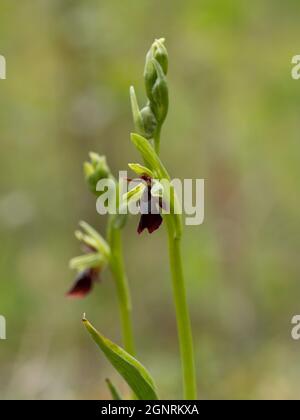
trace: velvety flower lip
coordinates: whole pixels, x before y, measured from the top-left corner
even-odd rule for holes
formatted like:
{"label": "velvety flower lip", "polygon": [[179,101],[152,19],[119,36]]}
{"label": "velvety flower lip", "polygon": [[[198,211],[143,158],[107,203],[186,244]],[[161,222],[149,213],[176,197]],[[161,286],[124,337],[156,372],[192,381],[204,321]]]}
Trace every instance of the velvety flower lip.
{"label": "velvety flower lip", "polygon": [[74,284],[66,295],[69,297],[74,298],[83,298],[90,293],[93,288],[95,282],[100,280],[99,279],[99,270],[94,268],[89,268],[79,273],[75,280]]}
{"label": "velvety flower lip", "polygon": [[160,183],[156,180],[152,171],[146,167],[139,164],[130,163],[129,166],[139,177],[132,179],[127,178],[127,182],[134,182],[138,185],[135,186],[123,196],[127,202],[135,202],[140,210],[141,217],[138,226],[137,231],[140,235],[146,228],[150,234],[159,228],[163,221],[161,214],[161,209],[165,209],[165,207],[162,196]]}
{"label": "velvety flower lip", "polygon": [[146,228],[150,234],[157,230],[159,228],[163,221],[161,214],[159,212],[159,208],[162,207],[161,199],[152,196],[151,191],[152,186],[153,182],[151,178],[147,175],[142,175],[141,179],[146,182],[147,186],[140,200],[140,205],[141,215],[139,223],[137,230],[138,234],[141,234]]}
{"label": "velvety flower lip", "polygon": [[159,228],[162,223],[163,220],[161,215],[159,214],[142,214],[139,223],[137,230],[137,231],[140,235],[146,228],[150,234],[152,233]]}

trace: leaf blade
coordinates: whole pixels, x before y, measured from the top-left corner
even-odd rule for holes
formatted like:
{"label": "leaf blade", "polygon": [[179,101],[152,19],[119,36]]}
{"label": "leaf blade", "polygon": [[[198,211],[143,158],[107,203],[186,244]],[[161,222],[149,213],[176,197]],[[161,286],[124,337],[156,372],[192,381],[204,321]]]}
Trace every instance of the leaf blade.
{"label": "leaf blade", "polygon": [[84,317],[82,321],[87,330],[106,357],[128,384],[139,400],[158,400],[158,398],[153,380],[148,372],[142,364],[120,347],[99,333],[88,320]]}
{"label": "leaf blade", "polygon": [[108,377],[106,380],[106,383],[108,387],[110,392],[113,399],[114,400],[121,400],[123,399],[120,394],[116,387],[114,385],[110,380]]}

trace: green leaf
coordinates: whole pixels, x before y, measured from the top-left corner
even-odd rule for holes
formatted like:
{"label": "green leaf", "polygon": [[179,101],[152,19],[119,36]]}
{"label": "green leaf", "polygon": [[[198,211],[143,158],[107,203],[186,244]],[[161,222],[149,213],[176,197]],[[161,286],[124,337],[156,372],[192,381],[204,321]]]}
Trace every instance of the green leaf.
{"label": "green leaf", "polygon": [[103,336],[92,326],[88,320],[84,317],[83,319],[83,323],[87,330],[106,357],[128,384],[139,400],[157,400],[158,398],[155,390],[155,386],[152,378],[142,364],[124,350]]}
{"label": "green leaf", "polygon": [[119,392],[109,379],[107,377],[106,382],[109,389],[113,400],[121,400],[123,399],[120,394]]}

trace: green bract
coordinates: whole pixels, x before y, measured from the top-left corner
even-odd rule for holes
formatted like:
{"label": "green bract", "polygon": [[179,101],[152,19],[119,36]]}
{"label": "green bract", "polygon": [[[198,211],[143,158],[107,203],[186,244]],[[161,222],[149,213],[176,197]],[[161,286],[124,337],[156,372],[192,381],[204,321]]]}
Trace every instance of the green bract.
{"label": "green bract", "polygon": [[152,139],[157,128],[157,121],[153,112],[149,104],[149,102],[141,111],[139,108],[134,88],[132,85],[130,88],[130,95],[132,111],[134,123],[137,131],[148,139]]}

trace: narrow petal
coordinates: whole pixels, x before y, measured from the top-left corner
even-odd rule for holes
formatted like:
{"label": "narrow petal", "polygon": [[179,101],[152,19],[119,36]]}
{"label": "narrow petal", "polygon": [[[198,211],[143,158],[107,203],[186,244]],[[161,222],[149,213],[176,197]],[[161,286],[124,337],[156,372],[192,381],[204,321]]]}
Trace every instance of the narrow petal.
{"label": "narrow petal", "polygon": [[137,202],[142,196],[147,188],[147,187],[144,182],[139,182],[139,184],[133,187],[131,190],[124,194],[122,198],[124,202],[129,204],[130,203]]}
{"label": "narrow petal", "polygon": [[97,281],[98,277],[98,272],[92,269],[87,269],[79,274],[76,279],[72,287],[68,293],[67,294],[68,297],[77,298],[82,298],[84,297],[91,292],[94,282]]}
{"label": "narrow petal", "polygon": [[159,228],[163,220],[161,215],[159,214],[141,214],[141,216],[137,231],[140,235],[144,230],[145,229],[147,229],[150,234],[152,233]]}

